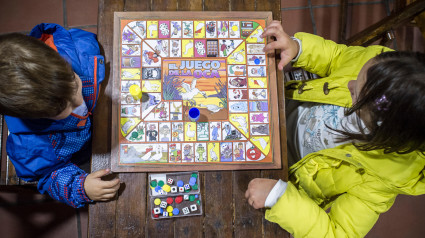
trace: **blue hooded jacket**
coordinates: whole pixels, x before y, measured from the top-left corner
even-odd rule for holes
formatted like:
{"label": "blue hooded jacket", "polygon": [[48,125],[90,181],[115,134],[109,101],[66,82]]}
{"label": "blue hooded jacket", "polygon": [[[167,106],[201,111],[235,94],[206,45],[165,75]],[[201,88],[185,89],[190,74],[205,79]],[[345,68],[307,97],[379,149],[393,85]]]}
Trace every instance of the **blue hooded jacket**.
{"label": "blue hooded jacket", "polygon": [[83,116],[72,114],[63,120],[39,119],[25,119],[7,116],[5,118],[10,133],[7,140],[6,148],[8,155],[15,167],[17,175],[25,181],[38,181],[38,190],[43,194],[47,192],[53,198],[74,207],[81,207],[91,201],[87,196],[84,190],[84,181],[88,174],[77,166],[91,157],[91,126],[90,115],[95,107],[99,91],[99,86],[105,77],[104,58],[100,54],[99,46],[95,34],[78,29],[67,30],[56,24],[43,24],[36,25],[31,32],[30,36],[40,39],[57,51],[60,55],[70,63],[75,73],[77,73],[82,81],[82,94],[88,109],[87,115]]}

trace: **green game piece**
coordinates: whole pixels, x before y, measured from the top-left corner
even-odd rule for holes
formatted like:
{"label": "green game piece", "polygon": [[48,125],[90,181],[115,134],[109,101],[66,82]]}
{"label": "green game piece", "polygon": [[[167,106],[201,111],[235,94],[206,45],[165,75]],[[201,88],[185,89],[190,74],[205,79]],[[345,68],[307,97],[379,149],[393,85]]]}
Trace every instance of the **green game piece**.
{"label": "green game piece", "polygon": [[195,173],[192,173],[191,177],[193,177],[197,178],[199,176]]}
{"label": "green game piece", "polygon": [[164,181],[160,180],[158,183],[158,186],[162,187],[164,185]]}
{"label": "green game piece", "polygon": [[157,185],[157,181],[156,180],[152,180],[150,183],[151,188],[152,187],[156,187]]}
{"label": "green game piece", "polygon": [[193,191],[194,190],[197,190],[198,189],[198,185],[196,184],[192,186]]}
{"label": "green game piece", "polygon": [[190,189],[184,191],[187,193],[188,193],[192,190]]}
{"label": "green game piece", "polygon": [[195,196],[193,194],[189,196],[189,200],[193,202],[194,200],[195,202]]}
{"label": "green game piece", "polygon": [[199,199],[198,201],[197,199],[197,203],[200,204],[201,204]]}

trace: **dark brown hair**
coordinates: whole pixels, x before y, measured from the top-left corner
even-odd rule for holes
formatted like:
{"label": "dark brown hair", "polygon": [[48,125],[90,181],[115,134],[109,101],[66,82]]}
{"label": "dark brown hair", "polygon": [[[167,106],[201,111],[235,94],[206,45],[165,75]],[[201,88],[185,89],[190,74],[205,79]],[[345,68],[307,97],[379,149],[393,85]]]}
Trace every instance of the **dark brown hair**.
{"label": "dark brown hair", "polygon": [[[354,144],[358,149],[366,151],[379,149],[383,149],[385,154],[395,152],[402,154],[409,153],[417,150],[423,153],[425,150],[425,55],[418,52],[394,52],[382,53],[373,59],[373,64],[367,71],[366,81],[358,96],[359,100],[350,108],[345,112],[345,116],[356,113],[360,116],[360,113],[366,111],[370,116],[370,120],[367,124],[367,129],[357,133],[350,132],[346,129],[339,131],[344,137],[343,141],[355,141]],[[361,129],[360,122],[357,123]]]}
{"label": "dark brown hair", "polygon": [[78,87],[73,70],[66,60],[61,57],[60,54],[48,46],[43,42],[32,37],[16,33],[0,35],[0,113],[6,115],[25,118],[37,118],[54,117],[61,113],[68,105],[71,101]]}

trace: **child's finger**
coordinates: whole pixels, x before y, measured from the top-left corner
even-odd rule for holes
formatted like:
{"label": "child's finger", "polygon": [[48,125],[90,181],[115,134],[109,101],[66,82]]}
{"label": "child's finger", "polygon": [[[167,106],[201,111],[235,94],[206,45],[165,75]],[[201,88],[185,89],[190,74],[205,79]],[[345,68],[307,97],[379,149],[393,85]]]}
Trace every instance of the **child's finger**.
{"label": "child's finger", "polygon": [[100,178],[109,174],[110,174],[110,169],[103,169],[92,173],[91,174],[93,178]]}
{"label": "child's finger", "polygon": [[101,185],[99,186],[103,189],[108,188],[112,188],[118,186],[118,188],[120,184],[120,180],[117,178],[114,179],[109,181],[100,181]]}
{"label": "child's finger", "polygon": [[281,27],[281,22],[276,20],[273,20],[265,29],[265,30],[271,27]]}
{"label": "child's finger", "polygon": [[280,49],[285,50],[284,48],[284,44],[282,42],[278,41],[273,41],[275,42],[272,42],[266,45],[263,49],[264,52],[269,52],[273,50]]}

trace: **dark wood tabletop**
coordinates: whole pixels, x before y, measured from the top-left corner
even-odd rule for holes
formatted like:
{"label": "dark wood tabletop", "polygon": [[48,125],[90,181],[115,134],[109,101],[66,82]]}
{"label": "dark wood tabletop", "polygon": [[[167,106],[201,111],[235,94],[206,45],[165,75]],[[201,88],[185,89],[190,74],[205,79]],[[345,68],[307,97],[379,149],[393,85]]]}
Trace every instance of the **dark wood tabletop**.
{"label": "dark wood tabletop", "polygon": [[[289,234],[276,224],[268,222],[264,217],[264,210],[254,210],[247,202],[244,196],[248,184],[251,179],[259,177],[287,180],[286,146],[282,146],[282,168],[277,170],[214,171],[200,172],[200,182],[203,207],[203,215],[168,219],[152,220],[147,204],[148,198],[148,173],[117,173],[110,176],[119,178],[122,184],[116,199],[112,201],[96,203],[89,206],[89,237],[215,237],[289,237]],[[110,168],[111,148],[112,69],[114,12],[131,11],[272,11],[274,20],[281,20],[280,1],[272,0],[248,0],[242,1],[228,0],[99,0],[98,38],[106,61],[106,75],[94,114],[92,171]],[[283,78],[282,72],[277,71],[277,76],[279,107],[280,138],[282,145],[286,144],[286,124],[284,115]]]}

